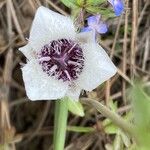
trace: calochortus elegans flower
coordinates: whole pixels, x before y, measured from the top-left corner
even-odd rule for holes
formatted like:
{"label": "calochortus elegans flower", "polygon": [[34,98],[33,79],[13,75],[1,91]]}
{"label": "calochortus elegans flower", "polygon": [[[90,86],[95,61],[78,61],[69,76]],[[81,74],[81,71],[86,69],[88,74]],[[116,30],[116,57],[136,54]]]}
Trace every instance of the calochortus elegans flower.
{"label": "calochortus elegans flower", "polygon": [[94,31],[94,32],[95,37],[97,33],[103,34],[107,32],[108,30],[107,25],[102,21],[101,20],[101,16],[99,15],[94,15],[96,16],[91,16],[87,18],[87,24],[88,26],[81,29],[81,33],[82,32]]}
{"label": "calochortus elegans flower", "polygon": [[93,40],[93,32],[77,33],[75,32],[75,28],[72,21],[70,17],[64,16],[54,12],[42,6],[38,8],[38,9],[35,15],[30,32],[29,40],[27,45],[19,49],[27,58],[27,63],[22,68],[23,79],[25,84],[26,93],[30,100],[42,100],[59,99],[67,96],[75,100],[78,100],[80,93],[82,89],[89,91],[91,91],[99,85],[111,77],[116,73],[116,68],[109,58],[107,54],[102,47]]}
{"label": "calochortus elegans flower", "polygon": [[108,0],[111,5],[112,5],[116,16],[120,16],[122,13],[124,9],[124,4],[122,0]]}

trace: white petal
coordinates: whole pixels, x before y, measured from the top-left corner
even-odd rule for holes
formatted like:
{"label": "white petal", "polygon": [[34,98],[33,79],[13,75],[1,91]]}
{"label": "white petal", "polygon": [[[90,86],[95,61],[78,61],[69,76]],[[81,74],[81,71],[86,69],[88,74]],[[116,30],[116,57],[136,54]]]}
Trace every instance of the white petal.
{"label": "white petal", "polygon": [[35,58],[34,52],[33,51],[29,43],[28,44],[20,48],[19,47],[19,51],[21,51],[29,60],[33,58]]}
{"label": "white petal", "polygon": [[94,89],[102,83],[107,80],[115,74],[117,70],[116,68],[110,59],[107,54],[102,47],[95,43],[91,43],[83,45],[83,49],[85,60],[85,65],[83,69],[83,71],[79,77],[79,78],[76,83],[79,86],[84,89],[88,91],[92,91]]}
{"label": "white petal", "polygon": [[63,38],[67,38],[74,39],[75,37],[75,29],[73,25],[73,21],[68,17],[64,16],[54,12],[49,9],[42,6],[38,8],[34,19],[33,22],[30,33],[29,41],[31,44],[33,49],[37,51],[41,49],[44,45],[49,43],[50,41],[59,39]]}
{"label": "white petal", "polygon": [[56,99],[64,97],[68,88],[68,85],[63,82],[56,80],[49,76],[45,73],[42,70],[40,66],[35,59],[34,61],[30,61],[22,68],[23,78],[25,85],[26,93],[30,100],[45,100]]}
{"label": "white petal", "polygon": [[94,44],[95,40],[95,34],[93,30],[92,31],[86,32],[81,32],[76,35],[76,40],[80,43],[81,41],[82,44],[85,43],[93,42]]}
{"label": "white petal", "polygon": [[70,97],[72,100],[78,101],[79,99],[80,94],[81,90],[80,88],[73,86],[74,87],[70,87],[67,92],[66,96]]}

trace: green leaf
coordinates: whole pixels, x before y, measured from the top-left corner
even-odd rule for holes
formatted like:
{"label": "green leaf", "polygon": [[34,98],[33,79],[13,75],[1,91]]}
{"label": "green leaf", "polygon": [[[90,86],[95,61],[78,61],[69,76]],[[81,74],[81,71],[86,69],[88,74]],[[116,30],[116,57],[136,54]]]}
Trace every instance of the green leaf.
{"label": "green leaf", "polygon": [[109,143],[105,144],[105,146],[106,150],[113,150],[113,146],[110,144]]}
{"label": "green leaf", "polygon": [[61,0],[62,3],[69,8],[73,8],[71,9],[78,8],[79,7],[76,0]]}
{"label": "green leaf", "polygon": [[84,110],[82,105],[79,101],[73,100],[70,98],[68,98],[67,101],[68,110],[74,114],[82,117],[84,116]]}
{"label": "green leaf", "polygon": [[[105,119],[102,124],[103,124],[104,130],[107,134],[116,134],[119,128],[115,125],[114,125],[110,119]],[[108,104],[108,105],[113,112],[116,112],[117,110],[117,102],[113,102],[111,99]]]}
{"label": "green leaf", "polygon": [[103,124],[104,127],[107,126],[113,122],[109,119],[105,119],[102,124]]}
{"label": "green leaf", "polygon": [[100,5],[105,2],[107,1],[105,0],[87,0],[87,4],[90,5]]}
{"label": "green leaf", "polygon": [[116,134],[118,130],[118,127],[111,123],[112,124],[108,124],[110,125],[104,127],[104,131],[108,134]]}
{"label": "green leaf", "polygon": [[124,132],[120,130],[120,135],[125,146],[128,147],[131,145],[130,139]]}
{"label": "green leaf", "polygon": [[114,125],[110,119],[105,119],[102,123],[104,130],[107,134],[116,134],[119,128],[115,125]]}
{"label": "green leaf", "polygon": [[116,113],[115,113],[109,109],[105,106],[95,100],[89,99],[91,100],[82,100],[82,102],[87,104],[91,106],[101,113],[106,117],[110,119],[113,123],[123,130],[131,136],[134,136],[135,138],[134,126],[132,124],[128,123],[121,117]]}
{"label": "green leaf", "polygon": [[68,131],[79,132],[89,133],[90,132],[94,132],[96,130],[92,127],[87,127],[73,126],[68,126],[67,129]]}
{"label": "green leaf", "polygon": [[78,5],[81,6],[83,6],[85,2],[85,0],[76,0]]}
{"label": "green leaf", "polygon": [[130,95],[131,97],[134,110],[134,118],[136,127],[137,137],[142,148],[143,149],[149,149],[150,145],[149,138],[150,140],[150,96],[148,96],[145,92],[141,83],[135,83],[131,89],[130,90]]}
{"label": "green leaf", "polygon": [[72,9],[71,13],[71,17],[74,19],[78,16],[81,10],[81,8],[74,8],[76,9]]}
{"label": "green leaf", "polygon": [[137,150],[137,145],[135,143],[131,145],[128,149],[129,150]]}
{"label": "green leaf", "polygon": [[113,100],[111,99],[108,104],[108,105],[113,112],[116,112],[118,108],[117,107],[117,102],[113,102]]}
{"label": "green leaf", "polygon": [[112,18],[110,17],[115,17],[114,11],[113,10],[108,8],[104,8],[93,6],[89,6],[86,8],[87,12],[94,13],[92,14],[98,13],[105,17]]}
{"label": "green leaf", "polygon": [[136,122],[139,126],[148,127],[150,124],[150,98],[144,91],[142,87],[143,86],[139,84],[135,84],[131,90],[132,101],[133,105],[135,118]]}
{"label": "green leaf", "polygon": [[117,136],[116,134],[113,146],[114,148],[112,149],[117,150],[123,150],[123,145],[122,140],[120,135],[120,131],[118,131]]}
{"label": "green leaf", "polygon": [[126,113],[123,117],[123,118],[129,122],[133,120],[133,112],[131,111],[127,112]]}

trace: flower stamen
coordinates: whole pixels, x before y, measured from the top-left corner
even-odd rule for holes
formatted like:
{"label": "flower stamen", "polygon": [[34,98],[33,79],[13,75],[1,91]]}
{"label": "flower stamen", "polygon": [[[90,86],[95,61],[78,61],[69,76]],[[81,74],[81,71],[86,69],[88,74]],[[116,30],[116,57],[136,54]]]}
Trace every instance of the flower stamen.
{"label": "flower stamen", "polygon": [[52,41],[48,44],[44,45],[38,55],[39,64],[42,66],[42,70],[48,74],[49,76],[53,76],[57,78],[59,80],[68,81],[72,81],[77,79],[79,75],[82,71],[83,70],[84,62],[83,52],[79,44],[71,40],[63,39],[59,39],[61,40],[56,40]]}

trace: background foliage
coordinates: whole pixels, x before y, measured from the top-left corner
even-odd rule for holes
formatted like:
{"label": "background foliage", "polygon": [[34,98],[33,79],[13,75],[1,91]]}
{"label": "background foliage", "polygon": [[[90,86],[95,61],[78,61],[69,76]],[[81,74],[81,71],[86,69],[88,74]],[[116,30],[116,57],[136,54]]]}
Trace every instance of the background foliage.
{"label": "background foliage", "polygon": [[[149,98],[150,90],[150,51],[150,21],[149,8],[150,4],[148,0],[139,0],[125,1],[125,10],[123,15],[119,17],[114,17],[111,9],[106,1],[105,6],[101,9],[103,0],[87,0],[87,5],[83,7],[83,0],[52,0],[1,0],[0,3],[0,149],[17,150],[43,150],[52,149],[53,124],[54,116],[54,101],[44,101],[32,102],[28,100],[26,96],[20,68],[20,63],[26,63],[25,57],[18,51],[18,48],[26,44],[32,20],[36,10],[41,4],[53,10],[65,15],[73,14],[74,18],[82,10],[84,10],[84,19],[91,14],[99,13],[103,14],[103,18],[109,26],[109,30],[108,33],[100,37],[100,43],[110,56],[113,61],[118,68],[118,74],[108,81],[90,93],[83,91],[81,95],[81,99],[90,99],[104,104],[113,111],[119,114],[127,121],[135,125],[138,140],[137,142],[130,136],[115,125],[112,121],[105,117],[94,108],[90,106],[84,105],[84,113],[81,111],[78,115],[83,116],[85,112],[85,117],[80,117],[73,114],[74,112],[69,114],[66,143],[66,150],[131,150],[148,150],[149,146],[150,130],[149,126],[150,122],[150,96]],[[133,82],[136,77],[140,82]],[[73,104],[67,104],[72,108]]]}

